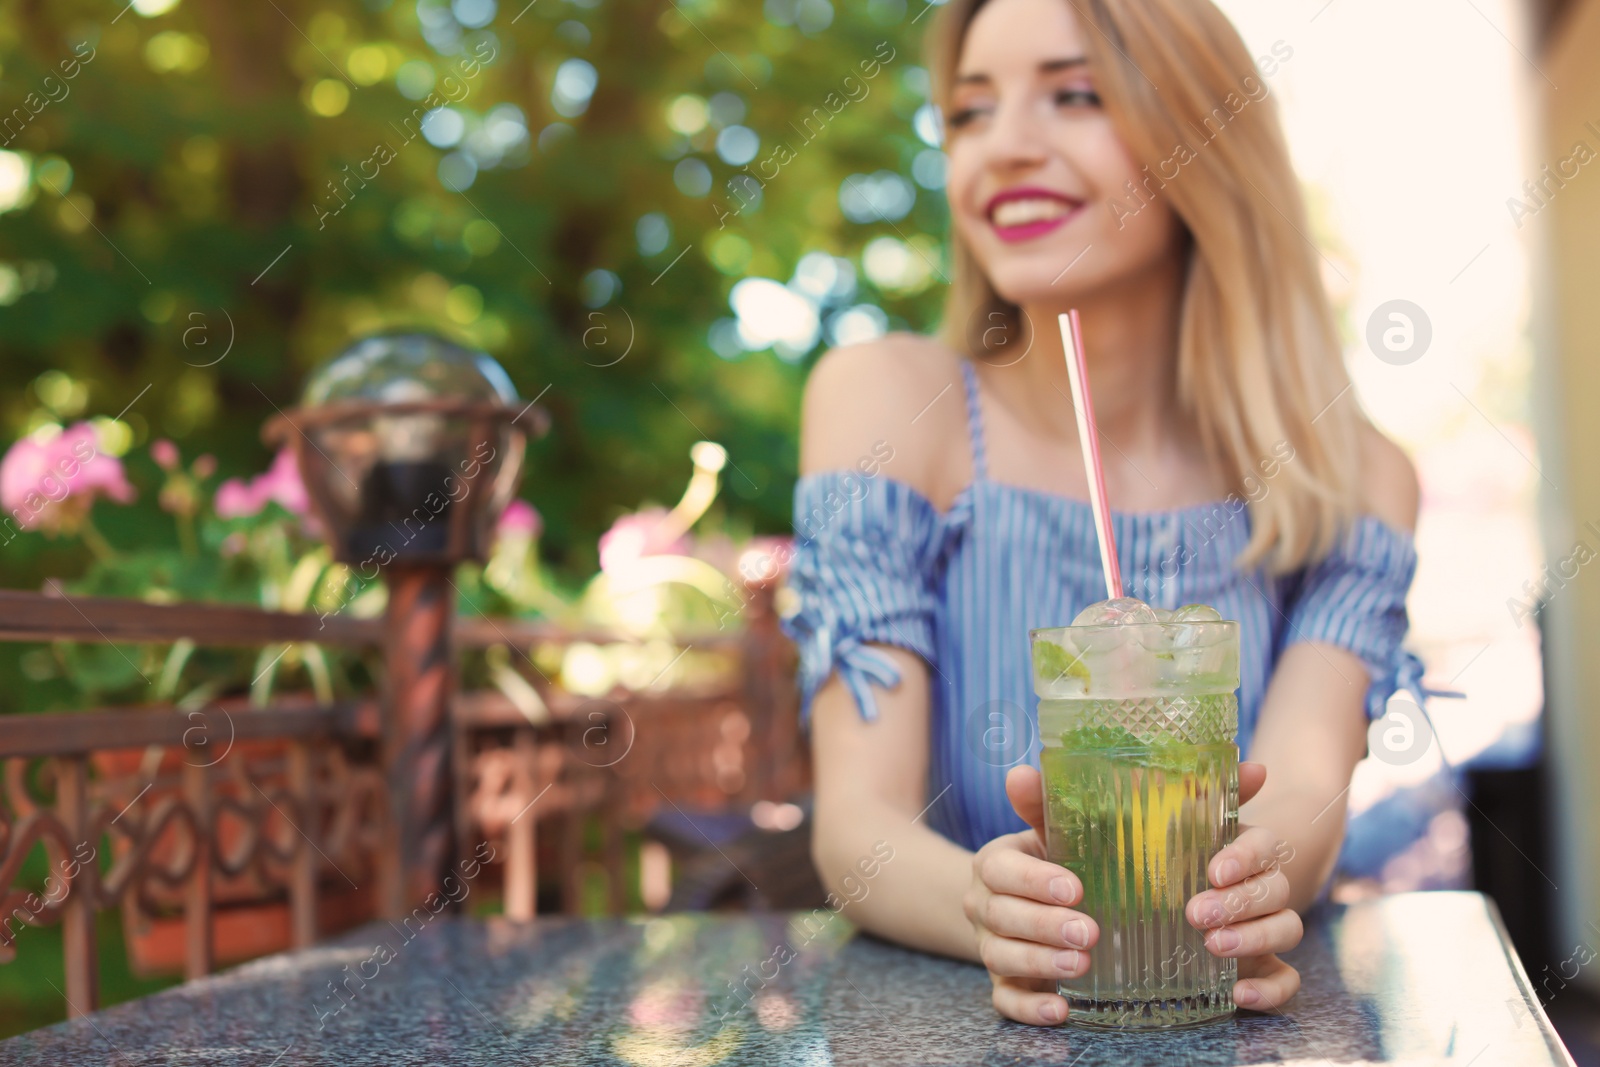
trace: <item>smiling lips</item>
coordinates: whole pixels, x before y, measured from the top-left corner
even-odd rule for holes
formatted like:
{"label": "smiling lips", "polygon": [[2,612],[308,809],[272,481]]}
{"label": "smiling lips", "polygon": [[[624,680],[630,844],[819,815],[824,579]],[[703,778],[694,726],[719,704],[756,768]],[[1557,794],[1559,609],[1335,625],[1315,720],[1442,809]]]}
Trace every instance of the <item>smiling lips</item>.
{"label": "smiling lips", "polygon": [[1083,202],[1046,189],[1035,187],[1019,187],[999,193],[989,201],[986,214],[995,232],[1002,240],[1013,243],[1032,239],[1055,230],[1077,214],[1084,206]]}

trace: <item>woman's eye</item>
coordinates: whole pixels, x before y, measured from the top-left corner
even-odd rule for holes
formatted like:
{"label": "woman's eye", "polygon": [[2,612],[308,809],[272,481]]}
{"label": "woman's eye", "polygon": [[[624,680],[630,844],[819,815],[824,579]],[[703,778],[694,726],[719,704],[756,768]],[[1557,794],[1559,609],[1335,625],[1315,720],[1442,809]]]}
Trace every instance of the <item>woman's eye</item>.
{"label": "woman's eye", "polygon": [[969,124],[982,114],[981,108],[973,107],[956,109],[946,120],[947,126],[952,129],[958,129]]}
{"label": "woman's eye", "polygon": [[1098,94],[1092,89],[1080,88],[1070,88],[1057,91],[1055,95],[1055,103],[1060,106],[1074,106],[1097,107],[1101,106],[1101,100]]}

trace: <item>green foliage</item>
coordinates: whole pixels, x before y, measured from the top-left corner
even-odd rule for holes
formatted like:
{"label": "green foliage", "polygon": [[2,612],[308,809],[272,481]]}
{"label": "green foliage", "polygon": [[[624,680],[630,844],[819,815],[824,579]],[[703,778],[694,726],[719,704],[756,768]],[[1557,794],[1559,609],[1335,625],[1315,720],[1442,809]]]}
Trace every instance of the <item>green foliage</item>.
{"label": "green foliage", "polygon": [[[66,1016],[66,1004],[60,990],[64,988],[64,957],[61,926],[57,924],[40,928],[24,927],[18,934],[15,959],[0,968],[0,1040],[63,1020]],[[106,1007],[151,994],[179,983],[181,979],[173,976],[141,977],[132,973],[124,943],[121,911],[113,909],[99,912],[96,917],[101,1007]]]}
{"label": "green foliage", "polygon": [[[81,576],[58,583],[71,596],[116,597],[158,603],[191,602],[234,603],[276,610],[371,617],[382,610],[384,591],[380,583],[360,583],[308,530],[304,520],[274,502],[247,516],[220,517],[213,506],[211,478],[180,467],[162,474],[162,490],[136,477],[143,495],[157,496],[175,512],[161,516],[178,543],[100,549]],[[198,647],[188,640],[166,645],[60,642],[26,648],[17,660],[28,683],[0,695],[0,712],[32,712],[154,702],[197,708],[221,696],[248,694],[263,703],[275,687],[308,688],[325,701],[371,682],[359,654],[307,644],[267,646],[258,650]],[[109,517],[126,508],[102,504],[95,514]],[[95,528],[91,519],[75,530],[78,538]]]}
{"label": "green foliage", "polygon": [[[267,468],[262,421],[293,404],[310,369],[359,335],[397,326],[432,329],[488,350],[553,417],[552,432],[531,445],[523,493],[544,515],[540,552],[575,589],[597,569],[596,539],[623,510],[675,499],[690,472],[689,445],[710,437],[731,453],[721,500],[705,521],[735,534],[788,532],[801,382],[820,345],[744,352],[731,342],[730,289],[746,275],[788,282],[805,253],[823,251],[852,261],[859,285],[824,308],[880,307],[890,328],[927,329],[936,317],[943,196],[920,186],[911,212],[887,221],[850,222],[841,211],[840,186],[849,175],[909,174],[926,147],[911,132],[924,81],[914,66],[921,0],[833,5],[816,0],[505,1],[485,28],[461,27],[442,0],[136,0],[0,0],[0,442],[8,443],[47,423],[121,416],[137,503],[94,505],[93,525],[118,556],[98,562],[80,539],[8,534],[0,553],[0,585],[30,589],[63,577],[75,592],[280,605],[263,593],[319,549],[280,514],[234,527],[197,515],[192,545],[154,491],[162,476],[141,448],[162,436],[238,475]],[[205,698],[260,676],[256,652],[64,645],[14,646],[0,660],[0,711],[38,710],[152,697],[144,677],[170,680],[168,699]],[[61,1017],[59,997],[33,976],[60,976],[60,932],[24,931],[18,964],[0,968],[0,1035]],[[416,135],[432,91],[451,100],[478,141],[523,115],[528,136],[495,146],[502,158],[460,190],[462,154]],[[742,169],[717,157],[718,130],[735,123],[759,134],[756,168],[782,143],[792,149],[754,206],[742,207],[726,183]],[[114,913],[101,916],[104,1000],[111,1003],[159,986],[127,976]],[[583,74],[569,60],[584,59],[599,76],[585,108],[555,90]],[[486,611],[519,605],[471,572],[462,587]],[[890,267],[866,271],[862,252],[872,240],[918,244],[878,246]],[[277,667],[304,685],[313,666],[290,655]],[[871,79],[861,69],[883,42],[895,53]],[[553,587],[516,585],[533,602]],[[711,175],[707,192],[693,185],[700,165]]]}
{"label": "green foliage", "polygon": [[[152,489],[160,475],[139,447],[166,436],[235,475],[266,468],[261,422],[294,403],[309,369],[359,335],[399,325],[434,329],[489,350],[553,417],[553,431],[531,446],[523,492],[545,517],[539,551],[560,587],[577,590],[597,569],[596,539],[618,514],[646,502],[671,503],[689,473],[688,446],[706,436],[729,448],[723,494],[700,527],[745,535],[788,530],[801,381],[823,344],[746,352],[734,341],[729,291],[744,276],[790,281],[805,253],[822,251],[851,261],[858,285],[827,298],[824,315],[858,304],[882,309],[890,328],[927,329],[936,318],[943,194],[910,182],[913,161],[933,155],[911,129],[926,81],[916,64],[921,0],[828,5],[819,1],[621,3],[610,0],[506,0],[484,28],[462,27],[442,0],[185,0],[0,2],[0,440],[11,441],[45,424],[121,415],[138,502],[94,505],[94,526],[125,558],[120,568],[97,567],[81,540],[9,533],[0,549],[0,585],[32,589],[56,577],[85,592],[260,603],[260,575],[206,544],[191,552]],[[164,670],[169,649],[14,647],[0,662],[5,710],[56,708],[149,693],[136,674]],[[416,133],[430,91],[455,101],[470,140],[521,114],[528,133],[459,192],[440,177],[460,148],[438,148]],[[916,204],[905,217],[855,223],[841,211],[842,182],[887,171],[901,175]],[[182,678],[249,678],[255,666],[201,648],[184,663]],[[598,76],[586,108],[555,92],[563,62],[589,62]],[[718,158],[717,135],[731,124],[755,131],[760,147],[743,168]],[[875,239],[893,269],[897,251],[905,269],[866,270],[863,251]],[[708,168],[711,190],[688,196],[674,176]],[[733,177],[769,173],[758,205]],[[509,606],[474,582],[470,593],[485,611]]]}
{"label": "green foliage", "polygon": [[[572,585],[595,570],[595,539],[620,511],[672,498],[689,472],[688,446],[707,436],[730,450],[719,520],[740,533],[788,531],[800,389],[806,364],[824,345],[745,352],[734,343],[728,293],[746,275],[788,282],[804,254],[821,250],[854,262],[858,287],[823,310],[861,304],[882,308],[890,327],[929,328],[936,314],[943,195],[911,183],[912,162],[928,149],[911,130],[926,78],[916,66],[921,0],[828,5],[817,0],[639,2],[507,0],[481,29],[460,24],[493,5],[435,0],[140,1],[134,9],[87,0],[0,5],[0,140],[27,165],[27,183],[0,221],[0,437],[15,438],[43,422],[123,410],[135,446],[165,435],[239,473],[266,467],[259,425],[292,404],[309,369],[358,335],[400,325],[435,329],[489,350],[553,417],[553,432],[531,446],[524,493],[546,517],[542,552]],[[85,567],[82,551],[28,534],[0,551],[0,582],[26,588]],[[852,222],[841,212],[841,183],[888,170],[918,194],[909,214],[888,220]],[[133,508],[97,508],[97,520],[115,546],[178,545],[150,495]],[[416,135],[427,106],[451,100],[485,165],[462,190],[465,152]],[[225,587],[220,561],[168,558],[173,590]],[[760,145],[744,168],[718,158],[719,129],[754,130]],[[744,170],[769,175],[758,206],[726,183]],[[864,269],[863,248],[882,238],[876,271]],[[0,206],[7,172],[17,159],[0,155]],[[583,67],[598,75],[585,107]],[[46,371],[88,387],[77,395]]]}

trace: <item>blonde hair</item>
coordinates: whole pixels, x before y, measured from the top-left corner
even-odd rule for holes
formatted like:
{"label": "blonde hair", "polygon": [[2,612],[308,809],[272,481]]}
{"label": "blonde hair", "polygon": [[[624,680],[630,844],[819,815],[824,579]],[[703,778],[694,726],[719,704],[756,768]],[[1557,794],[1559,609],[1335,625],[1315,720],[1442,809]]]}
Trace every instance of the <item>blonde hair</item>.
{"label": "blonde hair", "polygon": [[[1255,97],[1254,83],[1265,93],[1254,61],[1230,21],[1208,0],[1074,0],[1097,90],[1125,145],[1148,173],[1141,195],[1163,195],[1188,232],[1186,279],[1181,307],[1176,389],[1179,403],[1195,420],[1205,447],[1241,491],[1288,445],[1293,451],[1259,497],[1248,492],[1252,535],[1236,563],[1285,573],[1325,555],[1358,509],[1358,435],[1363,418],[1349,390],[1332,310],[1322,286],[1318,252],[1310,243],[1302,197],[1272,101]],[[997,294],[970,251],[952,231],[952,275],[941,332],[942,340],[971,355],[984,354],[966,335],[968,322],[1004,323],[1011,338],[1022,336],[1021,310]],[[937,102],[947,115],[965,30],[986,0],[949,0],[930,27],[929,60]],[[1183,161],[1176,178],[1163,178],[1175,155]]]}

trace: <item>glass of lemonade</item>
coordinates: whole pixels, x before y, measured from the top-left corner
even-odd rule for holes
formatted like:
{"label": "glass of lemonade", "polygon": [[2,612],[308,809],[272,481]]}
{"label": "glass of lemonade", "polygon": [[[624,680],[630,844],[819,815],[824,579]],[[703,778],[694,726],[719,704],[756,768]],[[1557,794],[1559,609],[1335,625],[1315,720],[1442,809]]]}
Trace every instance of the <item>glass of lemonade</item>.
{"label": "glass of lemonade", "polygon": [[1057,983],[1069,1006],[1068,1023],[1114,1029],[1157,1029],[1190,1025],[1232,1015],[1236,961],[1213,956],[1184,914],[1187,901],[1210,885],[1205,869],[1216,852],[1236,837],[1238,821],[1237,689],[1239,681],[1239,625],[1201,604],[1169,612],[1127,597],[1090,606],[1071,626],[1030,630],[1034,686],[1038,696],[1048,857],[1075,872],[1085,889],[1079,909],[1094,919],[1100,930],[1086,975]]}

